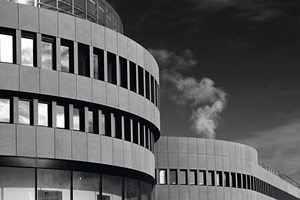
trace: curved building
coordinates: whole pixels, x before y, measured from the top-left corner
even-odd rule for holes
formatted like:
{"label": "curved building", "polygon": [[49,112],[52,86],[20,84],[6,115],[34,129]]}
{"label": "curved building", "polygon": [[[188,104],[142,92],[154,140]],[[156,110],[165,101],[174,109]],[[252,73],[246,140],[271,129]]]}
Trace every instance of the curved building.
{"label": "curved building", "polygon": [[153,57],[140,45],[123,35],[123,26],[118,14],[103,0],[0,0],[0,200],[107,200],[136,199],[145,200],[152,199],[152,193],[155,181],[154,177],[155,171],[154,143],[158,140],[160,132],[159,93],[159,69]]}
{"label": "curved building", "polygon": [[248,146],[242,144],[231,142],[218,140],[180,137],[161,137],[159,141],[155,144],[156,166],[156,175],[157,179],[156,192],[156,200],[194,200],[198,199],[203,200],[269,200],[273,199],[284,200],[295,200],[300,199],[300,192],[299,185],[287,177],[265,166],[261,167],[258,163],[258,156],[256,150]]}

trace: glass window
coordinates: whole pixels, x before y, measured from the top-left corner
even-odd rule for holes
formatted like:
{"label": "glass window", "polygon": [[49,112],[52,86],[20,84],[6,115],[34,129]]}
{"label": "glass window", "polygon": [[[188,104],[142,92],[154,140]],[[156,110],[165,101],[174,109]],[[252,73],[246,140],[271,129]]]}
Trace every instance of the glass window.
{"label": "glass window", "polygon": [[139,181],[134,179],[126,178],[124,178],[124,200],[139,200],[139,192],[140,190],[139,185]]}
{"label": "glass window", "polygon": [[22,65],[31,66],[36,66],[35,57],[35,50],[36,52],[35,45],[35,35],[30,33],[24,32],[22,32],[21,45],[21,55],[22,59],[21,61]]}
{"label": "glass window", "polygon": [[243,189],[246,189],[247,187],[247,178],[246,174],[242,174],[242,177]]}
{"label": "glass window", "polygon": [[74,0],[74,14],[83,18],[85,18],[86,9],[85,6],[85,1],[81,0]]}
{"label": "glass window", "polygon": [[202,170],[200,170],[199,173],[199,185],[206,185],[206,171]]}
{"label": "glass window", "polygon": [[111,136],[112,134],[111,125],[112,121],[111,118],[111,114],[110,112],[106,112],[104,113],[105,117],[105,136]]}
{"label": "glass window", "polygon": [[10,122],[10,101],[11,100],[7,99],[0,98],[0,122]]}
{"label": "glass window", "polygon": [[208,175],[207,180],[207,185],[210,186],[215,186],[215,178],[214,171],[208,171],[207,177]]}
{"label": "glass window", "polygon": [[182,185],[187,185],[187,170],[185,170],[181,169],[179,172],[179,184]]}
{"label": "glass window", "polygon": [[89,55],[89,46],[81,44],[78,44],[78,74],[84,76],[88,77],[90,76],[90,72]]}
{"label": "glass window", "polygon": [[14,36],[6,33],[5,34],[0,32],[0,62],[14,63]]}
{"label": "glass window", "polygon": [[136,81],[136,64],[132,62],[130,62],[130,90],[134,92],[138,92],[136,90],[137,86]]}
{"label": "glass window", "polygon": [[133,142],[136,144],[138,144],[138,124],[137,120],[133,120]]}
{"label": "glass window", "polygon": [[73,130],[77,130],[79,131],[81,127],[80,126],[80,109],[78,108],[73,108]]}
{"label": "glass window", "polygon": [[90,173],[82,172],[73,172],[73,200],[96,200],[100,198],[96,198],[99,196],[99,192],[100,178],[99,174]]}
{"label": "glass window", "polygon": [[216,186],[222,186],[222,180],[223,182],[222,177],[222,172],[221,171],[217,171],[216,174]]}
{"label": "glass window", "polygon": [[224,186],[226,187],[230,187],[230,181],[229,172],[224,172]]}
{"label": "glass window", "polygon": [[145,141],[144,140],[145,136],[144,138],[145,131],[144,130],[144,126],[141,122],[140,124],[140,145],[143,146],[144,146]]}
{"label": "glass window", "polygon": [[20,168],[4,167],[0,167],[0,187],[1,195],[0,199],[5,200],[35,200],[35,169]]}
{"label": "glass window", "polygon": [[143,70],[144,71],[142,67],[138,66],[138,76],[139,90],[139,94],[143,96],[144,96],[144,74]]}
{"label": "glass window", "polygon": [[120,115],[116,113],[115,115],[114,113],[115,119],[115,127],[116,131],[115,129],[116,134],[115,137],[119,139],[122,139],[122,128],[121,115]]}
{"label": "glass window", "polygon": [[107,52],[107,64],[108,82],[113,84],[117,84],[117,79],[116,62],[116,55],[109,52]]}
{"label": "glass window", "polygon": [[242,177],[240,173],[237,173],[237,186],[238,188],[242,188]]}
{"label": "glass window", "polygon": [[167,184],[167,170],[165,169],[159,169],[159,184],[162,185]]}
{"label": "glass window", "polygon": [[146,89],[146,97],[149,101],[150,99],[150,85],[149,76],[149,72],[147,71],[145,71],[145,83],[146,87],[145,85]]}
{"label": "glass window", "polygon": [[170,169],[170,185],[177,185],[178,184],[177,181],[178,177],[177,179],[177,170],[175,169]]}
{"label": "glass window", "polygon": [[50,37],[42,36],[41,48],[42,56],[42,68],[49,69],[55,69],[55,64],[54,60],[55,56],[54,50],[55,51],[55,44],[54,40],[56,39]]}
{"label": "glass window", "polygon": [[66,119],[65,118],[65,107],[60,105],[57,105],[56,108],[56,127],[59,128],[66,128],[65,123]]}
{"label": "glass window", "polygon": [[43,126],[48,126],[48,113],[49,115],[48,108],[48,104],[44,103],[38,103],[38,125]]}
{"label": "glass window", "polygon": [[29,125],[31,120],[30,119],[30,101],[23,100],[19,100],[18,106],[19,116],[19,123],[23,124],[27,124]]}
{"label": "glass window", "polygon": [[72,12],[72,8],[71,6],[72,0],[58,0],[58,8],[62,10],[62,11],[71,12]]}
{"label": "glass window", "polygon": [[231,187],[236,187],[236,173],[231,173]]}
{"label": "glass window", "polygon": [[120,71],[121,76],[120,74],[121,82],[120,80],[121,84],[121,87],[128,88],[128,85],[127,80],[128,82],[127,73],[127,60],[121,57],[119,57]]}
{"label": "glass window", "polygon": [[61,71],[64,72],[73,73],[73,43],[71,41],[61,40],[61,45],[60,49],[61,53]]}
{"label": "glass window", "polygon": [[41,4],[39,5],[43,8],[45,8],[55,10],[56,6],[57,8],[56,4],[56,0],[40,0]]}
{"label": "glass window", "polygon": [[96,10],[96,2],[93,0],[89,0],[87,1],[88,3],[88,11],[87,16],[90,21],[96,22],[96,13],[97,15]]}
{"label": "glass window", "polygon": [[155,81],[155,87],[154,85],[155,91],[155,105],[158,106],[158,85],[156,79]]}
{"label": "glass window", "polygon": [[102,175],[102,200],[122,200],[122,187],[123,189],[122,179],[121,177],[106,175]]}
{"label": "glass window", "polygon": [[197,171],[195,170],[190,170],[189,173],[189,184],[192,185],[197,185]]}
{"label": "glass window", "polygon": [[131,123],[129,118],[128,117],[124,117],[124,122],[125,136],[125,140],[130,142],[131,140]]}
{"label": "glass window", "polygon": [[94,133],[94,115],[93,111],[88,111],[88,123],[89,131],[90,133]]}
{"label": "glass window", "polygon": [[155,95],[154,97],[155,93],[154,91],[155,91],[154,87],[155,89],[155,84],[153,76],[151,76],[151,102],[154,103],[155,103]]}
{"label": "glass window", "polygon": [[145,143],[146,143],[145,147],[148,149],[149,149],[149,130],[146,126],[145,139],[146,137]]}
{"label": "glass window", "polygon": [[98,49],[94,48],[94,56],[93,54],[94,62],[94,78],[100,80],[104,81],[104,54],[103,50]]}
{"label": "glass window", "polygon": [[37,171],[37,188],[38,200],[70,200],[71,176],[71,175],[70,171],[57,170],[39,169]]}
{"label": "glass window", "polygon": [[140,184],[141,185],[141,189],[140,200],[150,200],[151,198],[151,192],[152,188],[151,184],[147,183],[141,181]]}

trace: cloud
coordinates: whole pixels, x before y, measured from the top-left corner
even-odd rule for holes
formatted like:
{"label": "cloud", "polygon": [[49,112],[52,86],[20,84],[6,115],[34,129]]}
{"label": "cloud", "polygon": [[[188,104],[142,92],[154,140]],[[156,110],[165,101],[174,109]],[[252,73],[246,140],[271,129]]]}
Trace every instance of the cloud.
{"label": "cloud", "polygon": [[160,67],[162,67],[162,72],[161,79],[165,84],[161,85],[165,87],[169,85],[168,91],[168,96],[176,105],[188,106],[192,109],[192,113],[190,119],[192,122],[191,128],[198,136],[206,138],[215,138],[215,130],[218,126],[219,114],[224,110],[227,103],[227,94],[222,90],[214,86],[214,82],[208,78],[203,78],[200,81],[192,77],[186,77],[181,74],[182,71],[190,70],[197,65],[197,62],[193,55],[191,50],[184,50],[184,52],[179,55],[166,50],[157,50],[151,49],[150,51],[157,60]]}
{"label": "cloud", "polygon": [[300,139],[299,135],[300,131],[300,119],[299,119],[265,131],[256,132],[253,137],[237,141],[249,145],[257,149],[259,154],[259,160],[270,167],[287,175],[296,181],[300,182],[300,159],[299,161],[300,149],[299,147]]}

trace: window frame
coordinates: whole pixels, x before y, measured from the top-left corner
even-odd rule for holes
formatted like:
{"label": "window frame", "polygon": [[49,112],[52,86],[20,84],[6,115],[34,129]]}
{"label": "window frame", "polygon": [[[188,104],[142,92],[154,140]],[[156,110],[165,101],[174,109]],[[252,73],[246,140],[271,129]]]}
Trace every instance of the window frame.
{"label": "window frame", "polygon": [[[47,43],[52,44],[52,49],[51,53],[52,59],[52,63],[51,68],[47,68],[43,67],[43,62],[41,62],[41,68],[46,69],[50,69],[55,70],[57,69],[56,64],[56,39],[57,38],[46,35],[42,35],[41,43],[41,47],[43,42]],[[41,48],[41,58],[43,58],[42,47]]]}
{"label": "window frame", "polygon": [[[21,65],[26,66],[33,67],[37,67],[37,41],[36,37],[37,39],[36,33],[26,31],[22,31],[21,34]],[[32,40],[33,44],[32,55],[33,56],[32,59],[32,66],[27,64],[24,64],[23,61],[23,54],[22,52],[23,48],[23,44],[22,39],[28,39]]]}
{"label": "window frame", "polygon": [[3,35],[12,36],[12,62],[8,62],[2,61],[0,60],[1,64],[2,63],[16,64],[17,57],[16,55],[17,51],[16,42],[16,30],[12,29],[6,28],[1,27],[0,30],[0,34]]}

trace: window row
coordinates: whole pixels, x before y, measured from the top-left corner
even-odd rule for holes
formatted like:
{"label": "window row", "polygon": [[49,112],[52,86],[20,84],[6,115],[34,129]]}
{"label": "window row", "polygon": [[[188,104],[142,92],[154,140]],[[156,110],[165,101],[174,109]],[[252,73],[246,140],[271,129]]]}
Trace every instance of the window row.
{"label": "window row", "polygon": [[[148,71],[128,60],[115,54],[96,48],[91,48],[87,45],[79,43],[76,45],[71,41],[62,39],[58,40],[54,37],[43,35],[42,34],[40,44],[38,44],[37,35],[34,33],[23,31],[21,33],[21,65],[36,67],[38,58],[37,45],[40,45],[41,50],[40,54],[41,60],[41,67],[46,69],[57,70],[69,73],[75,73],[79,75],[93,78],[99,80],[108,82],[116,85],[118,84],[122,87],[137,93],[146,98],[154,104],[159,107],[159,86],[156,80]],[[16,63],[16,34],[15,30],[0,28],[0,62],[12,63]],[[78,64],[78,70],[73,68],[76,61]],[[59,63],[61,69],[57,69],[57,60]],[[73,56],[76,51],[77,55]]]}
{"label": "window row", "polygon": [[17,97],[5,98],[0,97],[0,122],[9,123],[44,126],[49,127],[67,129],[103,135],[120,139],[132,142],[153,151],[154,145],[154,133],[152,128],[150,128],[149,124],[139,118],[133,117],[127,114],[103,108],[99,108],[95,106],[83,105],[79,103],[77,104],[69,104],[62,101],[43,101],[36,99],[25,99]]}
{"label": "window row", "polygon": [[45,169],[23,168],[0,167],[0,178],[1,200],[82,200],[151,200],[153,188],[151,184],[139,180],[103,174],[82,172],[78,171],[54,170]]}
{"label": "window row", "polygon": [[284,199],[291,200],[298,199],[293,196],[255,177],[250,175],[232,172],[207,170],[179,169],[158,169],[158,184],[161,185],[191,185],[208,186],[227,187],[244,189],[251,190],[258,192],[277,199]]}

